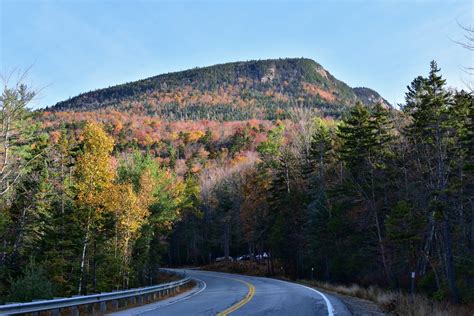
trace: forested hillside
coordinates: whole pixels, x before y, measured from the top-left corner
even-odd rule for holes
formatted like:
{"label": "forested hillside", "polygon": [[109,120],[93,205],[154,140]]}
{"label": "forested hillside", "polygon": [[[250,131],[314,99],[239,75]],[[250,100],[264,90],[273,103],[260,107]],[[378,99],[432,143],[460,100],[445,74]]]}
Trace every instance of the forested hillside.
{"label": "forested hillside", "polygon": [[[411,272],[416,272],[415,288],[433,299],[470,303],[474,302],[474,142],[473,127],[474,104],[471,92],[448,90],[437,65],[433,61],[427,75],[416,77],[408,87],[405,103],[398,112],[383,104],[367,106],[355,100],[383,101],[377,93],[365,88],[354,90],[334,78],[312,60],[292,59],[229,64],[166,75],[81,95],[45,111],[30,112],[26,107],[35,93],[20,84],[5,88],[1,97],[0,178],[0,294],[3,301],[24,301],[36,298],[81,294],[146,285],[156,282],[160,265],[203,265],[222,257],[269,253],[270,257],[262,262],[269,276],[279,272],[291,278],[309,277],[313,267],[315,278],[332,282],[374,285],[405,291],[409,289]],[[266,115],[240,115],[248,109],[263,111]],[[187,117],[183,110],[202,108]],[[228,116],[219,110],[240,109]],[[278,116],[277,109],[284,109],[284,115]]]}
{"label": "forested hillside", "polygon": [[367,88],[359,88],[353,89],[333,76],[319,64],[309,59],[299,58],[297,59],[279,59],[229,63],[161,75],[138,81],[85,93],[54,105],[50,110],[57,111],[87,111],[101,109],[113,109],[137,115],[157,116],[169,120],[192,120],[201,119],[224,120],[271,119],[288,117],[288,111],[294,107],[304,107],[311,108],[322,115],[338,117],[358,100],[368,105],[373,105],[380,102],[389,107],[388,102],[379,96],[377,92]]}

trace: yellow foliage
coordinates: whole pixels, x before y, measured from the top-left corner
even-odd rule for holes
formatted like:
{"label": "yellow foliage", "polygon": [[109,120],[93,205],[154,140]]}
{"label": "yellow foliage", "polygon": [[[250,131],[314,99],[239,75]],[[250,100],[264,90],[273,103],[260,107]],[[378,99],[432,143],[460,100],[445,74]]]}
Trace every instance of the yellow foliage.
{"label": "yellow foliage", "polygon": [[191,131],[189,137],[189,142],[195,142],[199,140],[199,139],[205,135],[205,133],[203,131],[199,130],[197,131]]}
{"label": "yellow foliage", "polygon": [[93,122],[88,122],[85,127],[82,134],[83,142],[83,151],[77,159],[75,177],[76,175],[76,188],[78,192],[77,197],[80,204],[84,206],[93,208],[100,209],[104,203],[104,193],[110,187],[114,177],[114,173],[111,164],[111,159],[110,155],[113,149],[114,143],[113,139],[107,135],[100,124]]}
{"label": "yellow foliage", "polygon": [[179,134],[175,132],[171,132],[173,133],[170,133],[169,138],[171,141],[175,141],[175,140],[179,139]]}
{"label": "yellow foliage", "polygon": [[131,184],[127,183],[128,184],[114,184],[108,191],[106,205],[108,210],[112,212],[115,215],[118,231],[122,237],[123,243],[127,245],[132,238],[134,237],[145,221],[149,213],[147,205],[143,204],[139,196],[135,193]]}
{"label": "yellow foliage", "polygon": [[147,208],[148,208],[153,201],[154,199],[153,193],[154,187],[154,181],[152,177],[151,173],[149,169],[145,169],[140,179],[140,190],[139,197],[142,207]]}

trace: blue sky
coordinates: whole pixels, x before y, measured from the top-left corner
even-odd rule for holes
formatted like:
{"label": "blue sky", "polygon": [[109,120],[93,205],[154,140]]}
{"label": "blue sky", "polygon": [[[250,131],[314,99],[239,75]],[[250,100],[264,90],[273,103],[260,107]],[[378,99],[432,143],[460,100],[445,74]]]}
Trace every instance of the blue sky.
{"label": "blue sky", "polygon": [[468,79],[461,67],[473,65],[473,56],[452,41],[462,39],[463,34],[457,23],[468,25],[474,22],[474,1],[397,1],[393,0],[313,1],[162,1],[84,0],[80,1],[0,0],[0,71],[4,74],[18,68],[32,67],[29,73],[29,83],[42,90],[33,107],[43,107],[87,91],[144,78],[162,73],[232,61],[286,57],[308,57],[317,61],[338,78],[353,86],[366,86],[376,90],[392,103],[402,102],[406,88],[413,78],[427,73],[430,60],[436,59],[451,87],[463,88]]}

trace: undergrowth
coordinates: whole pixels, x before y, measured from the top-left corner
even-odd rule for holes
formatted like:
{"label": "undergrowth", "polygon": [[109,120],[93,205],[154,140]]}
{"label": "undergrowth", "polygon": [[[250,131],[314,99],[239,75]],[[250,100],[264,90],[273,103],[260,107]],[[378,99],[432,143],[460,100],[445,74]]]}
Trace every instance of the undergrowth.
{"label": "undergrowth", "polygon": [[341,294],[355,297],[375,302],[385,312],[392,315],[415,316],[449,316],[453,315],[460,316],[474,316],[474,306],[454,305],[447,302],[440,302],[432,300],[422,295],[417,294],[413,296],[408,294],[394,291],[385,290],[375,286],[364,287],[354,284],[349,286],[343,285],[338,285],[326,282],[314,281],[304,281],[304,283],[318,288],[324,289]]}

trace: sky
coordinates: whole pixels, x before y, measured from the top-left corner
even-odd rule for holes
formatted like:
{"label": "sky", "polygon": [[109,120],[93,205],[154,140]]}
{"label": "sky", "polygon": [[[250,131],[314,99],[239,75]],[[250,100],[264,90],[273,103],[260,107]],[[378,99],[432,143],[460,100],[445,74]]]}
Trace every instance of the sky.
{"label": "sky", "polygon": [[376,90],[392,104],[403,103],[406,87],[417,75],[427,75],[431,59],[437,61],[450,87],[465,88],[469,78],[462,68],[473,65],[473,55],[455,43],[463,39],[463,32],[458,24],[474,26],[474,0],[454,1],[450,0],[430,1],[403,0],[287,1],[201,1],[49,0],[0,0],[0,73],[4,75],[29,68],[27,82],[40,92],[32,107],[39,108],[52,105],[80,93],[165,73],[227,62],[286,57],[307,57],[317,61],[337,78],[354,87],[365,86]]}

